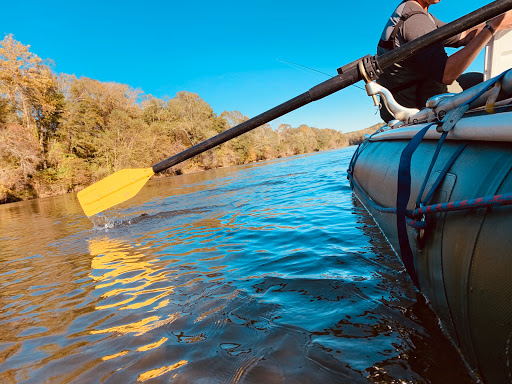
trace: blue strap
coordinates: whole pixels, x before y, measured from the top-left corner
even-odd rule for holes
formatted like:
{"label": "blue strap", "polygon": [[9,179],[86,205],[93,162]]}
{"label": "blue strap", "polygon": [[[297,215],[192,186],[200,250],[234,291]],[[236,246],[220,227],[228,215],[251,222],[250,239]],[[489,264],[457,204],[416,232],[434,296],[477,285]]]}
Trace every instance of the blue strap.
{"label": "blue strap", "polygon": [[422,197],[427,183],[430,177],[433,168],[435,164],[441,149],[443,143],[447,136],[448,132],[444,132],[439,140],[433,157],[430,164],[429,168],[425,177],[421,188],[417,198],[416,204],[416,208],[420,207]]}
{"label": "blue strap", "polygon": [[[397,232],[400,249],[400,254],[402,261],[414,284],[419,290],[419,281],[414,267],[414,263],[412,251],[409,241],[406,224],[407,206],[409,201],[411,189],[411,162],[412,156],[420,144],[425,134],[433,125],[438,123],[433,123],[426,126],[413,137],[401,154],[398,173],[397,200],[396,206],[397,222]],[[429,200],[443,179],[445,175],[457,157],[465,147],[461,146],[452,157],[449,162],[445,167],[429,192],[425,201]],[[421,203],[421,197],[424,191],[425,187],[442,145],[447,135],[446,131],[441,137],[440,143],[438,145],[420,192],[417,203]],[[465,103],[469,105],[489,89],[495,82],[500,81],[507,72],[506,70],[490,84],[475,95],[471,99]]]}
{"label": "blue strap", "polygon": [[[401,154],[398,175],[397,202],[397,231],[402,261],[414,284],[419,289],[419,281],[414,267],[414,263],[412,251],[408,238],[406,222],[407,206],[410,197],[411,183],[411,175],[410,171],[412,155],[418,147],[427,131],[436,123],[433,123],[428,125],[414,136]],[[443,134],[425,179],[419,196],[417,201],[420,202],[421,197],[442,144],[447,134]],[[501,80],[507,71],[506,71],[496,78],[494,82],[483,89],[466,102],[469,105],[484,93],[496,82]],[[432,188],[427,197],[431,199],[434,190]],[[436,188],[443,178],[438,179],[434,185]]]}
{"label": "blue strap", "polygon": [[453,154],[445,166],[441,171],[438,177],[432,186],[430,190],[424,200],[422,205],[428,205],[432,197],[443,180],[449,170],[462,151],[463,151],[468,144],[461,144]]}
{"label": "blue strap", "polygon": [[[421,201],[425,188],[442,146],[448,134],[448,131],[444,131],[437,145],[436,150],[433,157],[419,193],[416,202],[416,208],[420,207],[423,201]],[[424,202],[428,202],[441,182],[448,170],[461,152],[465,146],[459,148],[449,161],[449,162],[444,168],[440,175],[429,192],[427,197],[424,200]],[[464,105],[469,105],[486,92],[493,86],[503,78],[508,71],[508,70],[501,74],[491,83],[486,87],[481,90],[469,100],[459,106],[459,108]]]}
{"label": "blue strap", "polygon": [[397,204],[396,202],[397,212],[397,231],[402,261],[414,284],[419,288],[419,281],[414,266],[412,250],[409,243],[407,232],[406,219],[407,205],[409,201],[411,188],[411,162],[412,156],[420,144],[425,134],[435,123],[433,123],[426,126],[413,137],[401,154],[398,173]]}

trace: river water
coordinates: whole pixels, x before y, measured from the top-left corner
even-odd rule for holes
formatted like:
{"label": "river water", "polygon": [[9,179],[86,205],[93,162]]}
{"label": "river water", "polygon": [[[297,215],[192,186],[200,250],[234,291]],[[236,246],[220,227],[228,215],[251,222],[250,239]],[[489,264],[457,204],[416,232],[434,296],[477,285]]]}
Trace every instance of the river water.
{"label": "river water", "polygon": [[353,197],[345,174],[354,147],[152,181],[133,199],[90,221],[80,209],[75,194],[0,206],[0,383],[265,383],[474,382],[452,344],[445,338],[432,311],[414,288],[399,261],[367,213]]}

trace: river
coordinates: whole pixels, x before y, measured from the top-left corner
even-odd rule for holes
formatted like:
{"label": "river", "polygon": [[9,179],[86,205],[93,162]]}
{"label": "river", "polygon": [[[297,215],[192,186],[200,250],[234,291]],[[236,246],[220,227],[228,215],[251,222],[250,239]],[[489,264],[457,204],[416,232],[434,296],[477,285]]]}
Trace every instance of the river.
{"label": "river", "polygon": [[135,198],[90,220],[83,213],[74,194],[0,206],[0,383],[316,383],[417,382],[422,383],[475,382],[450,341],[443,335],[437,319],[409,279],[400,262],[372,220],[352,194],[345,174],[354,147],[150,181]]}

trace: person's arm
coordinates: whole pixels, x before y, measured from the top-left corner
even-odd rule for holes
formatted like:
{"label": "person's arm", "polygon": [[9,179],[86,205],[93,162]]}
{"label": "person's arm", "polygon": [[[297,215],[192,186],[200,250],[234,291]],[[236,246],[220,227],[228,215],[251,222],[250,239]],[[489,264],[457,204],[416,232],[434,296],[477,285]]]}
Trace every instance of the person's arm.
{"label": "person's arm", "polygon": [[[465,47],[448,57],[443,76],[442,83],[447,85],[451,84],[465,71],[491,39],[494,34],[487,28],[484,23],[465,32],[461,36],[461,40],[465,41]],[[488,24],[496,31],[512,28],[512,10],[505,13],[492,19]]]}
{"label": "person's arm", "polygon": [[462,32],[460,36],[460,40],[458,42],[458,46],[460,47],[465,46],[482,31],[486,24],[485,23],[481,23],[481,24],[474,27],[466,31]]}

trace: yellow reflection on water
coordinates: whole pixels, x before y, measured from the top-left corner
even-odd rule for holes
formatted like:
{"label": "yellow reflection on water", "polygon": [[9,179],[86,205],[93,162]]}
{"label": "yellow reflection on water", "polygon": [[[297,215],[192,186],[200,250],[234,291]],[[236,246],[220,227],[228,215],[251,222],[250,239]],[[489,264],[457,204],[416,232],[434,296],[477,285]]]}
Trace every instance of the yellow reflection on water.
{"label": "yellow reflection on water", "polygon": [[118,357],[126,355],[130,352],[126,350],[123,351],[116,354],[109,355],[102,357],[102,360],[105,361],[117,358]]}
{"label": "yellow reflection on water", "polygon": [[141,382],[158,377],[164,374],[179,368],[187,364],[189,362],[185,360],[181,360],[181,361],[177,363],[170,366],[166,366],[156,369],[148,371],[139,375],[137,381]]}
{"label": "yellow reflection on water", "polygon": [[92,334],[115,332],[123,334],[132,333],[136,335],[141,335],[164,324],[170,323],[180,316],[176,313],[169,315],[165,318],[155,314],[155,311],[169,304],[170,300],[164,298],[173,293],[173,287],[166,284],[155,289],[156,284],[167,280],[166,275],[158,265],[145,259],[145,255],[137,249],[116,239],[103,238],[89,240],[89,250],[92,257],[90,277],[97,282],[96,289],[101,291],[100,301],[96,305],[97,310],[116,308],[120,310],[137,310],[137,321],[127,324],[118,325],[105,329],[91,331]]}
{"label": "yellow reflection on water", "polygon": [[[119,309],[139,309],[144,307],[149,306],[169,294],[168,290],[166,288],[165,292],[161,293],[161,294],[154,297],[148,299],[142,302],[134,303],[130,305],[128,305]],[[145,294],[152,292],[150,291],[146,291]],[[151,291],[156,292],[156,289]]]}
{"label": "yellow reflection on water", "polygon": [[158,347],[165,343],[168,339],[169,338],[163,337],[162,339],[154,343],[143,346],[138,348],[137,351],[139,352],[148,351],[150,350]]}
{"label": "yellow reflection on water", "polygon": [[171,302],[169,301],[171,300],[168,299],[164,300],[153,309],[157,310],[166,306]]}
{"label": "yellow reflection on water", "polygon": [[148,329],[147,328],[148,323],[159,320],[161,318],[158,316],[152,316],[147,318],[146,318],[134,323],[117,326],[101,330],[92,330],[91,333],[94,334],[99,334],[113,332],[117,332],[122,334],[131,333],[141,334],[145,333]]}
{"label": "yellow reflection on water", "polygon": [[175,320],[180,316],[177,314],[172,314],[162,321],[160,316],[151,316],[134,323],[111,327],[106,329],[98,330],[92,330],[90,334],[101,334],[106,333],[115,332],[123,334],[134,333],[136,337],[142,335],[147,332],[157,328],[163,325],[168,324]]}

